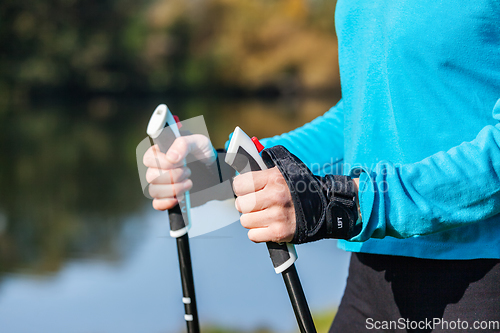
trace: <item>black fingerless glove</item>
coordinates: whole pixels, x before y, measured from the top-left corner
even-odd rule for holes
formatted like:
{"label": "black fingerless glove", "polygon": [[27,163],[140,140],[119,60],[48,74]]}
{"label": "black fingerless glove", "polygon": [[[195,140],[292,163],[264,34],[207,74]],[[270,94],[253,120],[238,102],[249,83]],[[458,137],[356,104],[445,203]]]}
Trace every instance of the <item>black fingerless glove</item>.
{"label": "black fingerless glove", "polygon": [[355,198],[356,196],[354,183],[349,176],[329,175],[322,177],[313,175],[304,163],[282,146],[275,146],[262,151],[262,157],[269,168],[277,166],[289,187],[294,205],[296,218],[296,229],[294,237],[291,243],[299,244],[319,240],[324,238],[349,239],[359,233],[360,229],[356,227],[358,212]]}

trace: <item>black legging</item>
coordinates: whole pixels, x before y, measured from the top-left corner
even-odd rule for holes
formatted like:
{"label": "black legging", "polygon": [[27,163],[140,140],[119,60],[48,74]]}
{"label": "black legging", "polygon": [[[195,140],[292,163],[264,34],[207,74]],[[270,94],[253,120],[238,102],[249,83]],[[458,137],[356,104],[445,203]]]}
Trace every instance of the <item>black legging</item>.
{"label": "black legging", "polygon": [[[500,332],[500,328],[493,323],[489,324],[490,329],[474,330],[472,325],[486,325],[483,321],[497,321],[500,326],[500,259],[452,260],[435,260],[357,253],[351,256],[349,274],[344,295],[329,333],[384,332],[470,332]],[[432,322],[435,318],[444,320],[441,325],[436,325],[433,330],[423,324],[426,320]],[[417,326],[420,321],[420,329],[410,329]],[[468,329],[463,331],[464,326],[467,321]],[[410,325],[408,330],[401,328]]]}

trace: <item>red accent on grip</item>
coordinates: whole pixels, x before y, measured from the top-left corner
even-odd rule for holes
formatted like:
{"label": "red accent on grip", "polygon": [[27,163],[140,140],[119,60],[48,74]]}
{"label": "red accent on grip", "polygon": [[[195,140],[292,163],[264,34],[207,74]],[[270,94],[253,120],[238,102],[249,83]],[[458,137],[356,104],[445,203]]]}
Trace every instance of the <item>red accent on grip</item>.
{"label": "red accent on grip", "polygon": [[257,137],[252,137],[251,139],[256,147],[259,153],[265,148],[259,141]]}
{"label": "red accent on grip", "polygon": [[179,129],[183,128],[182,127],[182,125],[178,116],[177,115],[173,115],[173,117],[176,122]]}

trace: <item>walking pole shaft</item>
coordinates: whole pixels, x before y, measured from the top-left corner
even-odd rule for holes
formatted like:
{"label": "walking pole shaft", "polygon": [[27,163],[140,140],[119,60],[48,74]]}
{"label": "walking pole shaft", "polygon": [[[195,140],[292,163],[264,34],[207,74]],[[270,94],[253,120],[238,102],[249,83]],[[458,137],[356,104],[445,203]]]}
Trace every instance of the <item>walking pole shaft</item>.
{"label": "walking pole shaft", "polygon": [[[190,251],[188,232],[190,225],[189,211],[190,207],[189,200],[189,193],[185,192],[184,196],[174,208],[168,210],[170,226],[170,236],[176,239],[181,279],[183,294],[182,300],[185,308],[185,318],[187,326],[187,333],[198,333],[200,332],[195,295],[193,274]],[[165,104],[160,104],[153,113],[148,124],[147,132],[154,144],[157,144],[161,152],[166,153],[173,141],[171,139],[180,137],[179,127],[176,121]],[[161,169],[160,164],[158,164],[158,169]],[[165,131],[168,127],[169,131]]]}
{"label": "walking pole shaft", "polygon": [[[267,242],[268,250],[276,273],[281,273],[300,329],[301,333],[316,333],[316,329],[294,264],[297,258],[297,255],[293,244]],[[263,146],[258,142],[257,138],[250,138],[238,127],[236,127],[228,147],[225,162],[241,174],[250,171],[266,170],[267,166],[259,153]]]}
{"label": "walking pole shaft", "polygon": [[[185,318],[187,326],[187,333],[198,333],[200,332],[198,315],[197,310],[195,294],[193,274],[190,251],[188,233],[176,238],[176,239],[182,288],[183,296],[182,300],[184,304],[185,312]],[[171,220],[176,219],[182,219],[182,215],[178,204],[177,206],[169,210],[169,217]]]}
{"label": "walking pole shaft", "polygon": [[290,299],[298,324],[301,333],[316,333],[315,325],[314,324],[301,283],[299,279],[297,271],[293,263],[289,268],[285,270],[282,274],[283,279],[286,286]]}

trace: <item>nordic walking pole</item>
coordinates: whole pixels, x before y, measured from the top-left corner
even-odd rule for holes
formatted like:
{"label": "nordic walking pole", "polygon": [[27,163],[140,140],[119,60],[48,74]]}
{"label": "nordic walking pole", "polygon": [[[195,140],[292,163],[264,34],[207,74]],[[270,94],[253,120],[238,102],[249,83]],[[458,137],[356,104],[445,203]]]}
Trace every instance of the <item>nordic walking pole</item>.
{"label": "nordic walking pole", "polygon": [[[301,333],[317,333],[314,324],[294,263],[297,259],[297,256],[294,245],[289,243],[279,243],[268,242],[267,245],[273,265],[277,274],[281,273],[288,292],[297,321]],[[237,126],[228,146],[225,162],[235,169],[238,173],[244,173],[250,171],[266,170],[267,167],[259,154],[260,150],[256,146],[262,146],[255,137],[251,139]]]}
{"label": "nordic walking pole", "polygon": [[[182,299],[185,309],[185,318],[187,326],[187,333],[200,333],[198,314],[197,311],[193,276],[189,242],[188,231],[190,227],[190,211],[189,192],[185,192],[184,198],[173,208],[168,210],[170,225],[170,236],[176,239],[183,295]],[[156,108],[151,117],[147,129],[147,133],[156,145],[157,144],[161,152],[165,153],[169,147],[159,140],[159,136],[166,127],[170,128],[176,137],[180,137],[179,129],[176,121],[165,104],[161,104]]]}

